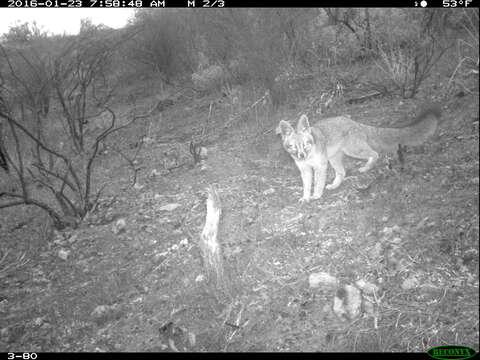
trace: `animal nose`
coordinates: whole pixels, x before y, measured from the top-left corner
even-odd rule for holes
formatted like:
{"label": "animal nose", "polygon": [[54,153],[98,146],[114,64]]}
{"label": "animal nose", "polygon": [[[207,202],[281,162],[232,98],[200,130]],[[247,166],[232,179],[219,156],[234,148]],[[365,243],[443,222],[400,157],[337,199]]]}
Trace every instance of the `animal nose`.
{"label": "animal nose", "polygon": [[298,158],[301,160],[305,159],[306,156],[304,152],[299,152],[298,154]]}

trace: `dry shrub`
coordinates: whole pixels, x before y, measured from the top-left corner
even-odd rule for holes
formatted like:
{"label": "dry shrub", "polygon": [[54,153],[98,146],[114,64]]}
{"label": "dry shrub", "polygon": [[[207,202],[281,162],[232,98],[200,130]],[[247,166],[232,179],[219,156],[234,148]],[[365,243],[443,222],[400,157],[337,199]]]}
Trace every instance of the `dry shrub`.
{"label": "dry shrub", "polygon": [[218,65],[212,65],[203,70],[200,70],[192,74],[191,78],[195,88],[200,91],[211,91],[220,88],[227,78],[226,74],[222,67]]}

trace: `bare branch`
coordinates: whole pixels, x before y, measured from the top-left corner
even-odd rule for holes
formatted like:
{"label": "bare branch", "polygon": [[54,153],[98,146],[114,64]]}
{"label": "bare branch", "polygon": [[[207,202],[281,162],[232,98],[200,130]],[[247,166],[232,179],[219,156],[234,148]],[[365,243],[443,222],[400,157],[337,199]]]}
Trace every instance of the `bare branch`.
{"label": "bare branch", "polygon": [[135,166],[134,160],[136,157],[138,153],[138,149],[142,146],[140,145],[137,150],[137,151],[133,157],[132,159],[125,155],[118,147],[114,146],[112,146],[113,150],[120,154],[122,158],[123,158],[127,161],[129,165],[133,170],[134,175],[133,178],[132,182],[132,186],[136,184],[137,176],[137,174],[140,169]]}
{"label": "bare branch", "polygon": [[28,197],[28,194],[25,181],[24,172],[23,158],[20,151],[20,145],[18,137],[15,129],[11,121],[7,122],[9,123],[11,130],[15,143],[15,147],[17,154],[17,159],[19,164],[18,168],[14,167],[18,174],[22,190],[24,197]]}
{"label": "bare branch", "polygon": [[75,192],[79,190],[74,184],[67,179],[67,177],[68,173],[64,174],[63,176],[56,173],[47,169],[42,165],[34,163],[32,163],[32,166],[36,167],[39,171],[41,173],[47,174],[58,179],[62,181],[62,189],[64,186],[64,184],[68,186],[71,190]]}
{"label": "bare branch", "polygon": [[[25,201],[21,200],[22,201],[14,201],[9,203],[1,204],[0,205],[0,209],[5,208],[12,207],[20,205],[25,204]],[[5,193],[4,193],[0,193],[0,196],[9,195]]]}

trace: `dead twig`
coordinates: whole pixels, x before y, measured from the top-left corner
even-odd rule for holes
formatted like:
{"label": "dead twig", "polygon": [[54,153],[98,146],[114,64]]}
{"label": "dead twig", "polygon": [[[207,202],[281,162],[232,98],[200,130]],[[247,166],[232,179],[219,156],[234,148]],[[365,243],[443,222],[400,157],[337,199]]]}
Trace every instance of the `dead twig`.
{"label": "dead twig", "polygon": [[[21,267],[27,264],[30,260],[31,259],[25,259],[26,255],[25,251],[17,259],[10,263],[9,264],[5,264],[0,270],[0,277],[4,276],[10,271],[16,270]],[[0,260],[0,266],[1,266],[5,263],[6,263],[7,255],[9,254],[8,251],[7,251]]]}
{"label": "dead twig", "polygon": [[269,97],[269,93],[267,90],[263,96],[258,99],[253,103],[245,109],[239,113],[235,115],[228,121],[224,124],[224,128],[226,128],[230,126],[235,120],[239,118],[252,109],[253,109],[259,104],[265,100]]}

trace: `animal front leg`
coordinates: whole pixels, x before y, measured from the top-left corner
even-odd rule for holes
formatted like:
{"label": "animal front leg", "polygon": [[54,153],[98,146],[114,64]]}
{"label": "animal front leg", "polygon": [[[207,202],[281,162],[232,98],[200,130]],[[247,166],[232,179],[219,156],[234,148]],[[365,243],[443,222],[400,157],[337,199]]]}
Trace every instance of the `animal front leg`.
{"label": "animal front leg", "polygon": [[303,188],[303,197],[298,201],[303,202],[308,202],[310,199],[311,190],[312,182],[312,169],[310,166],[304,165],[302,164],[300,167],[297,163],[297,165],[300,171],[302,180]]}
{"label": "animal front leg", "polygon": [[325,185],[326,180],[327,170],[328,163],[326,161],[319,166],[314,168],[314,175],[315,179],[314,188],[313,199],[318,199],[322,196]]}

